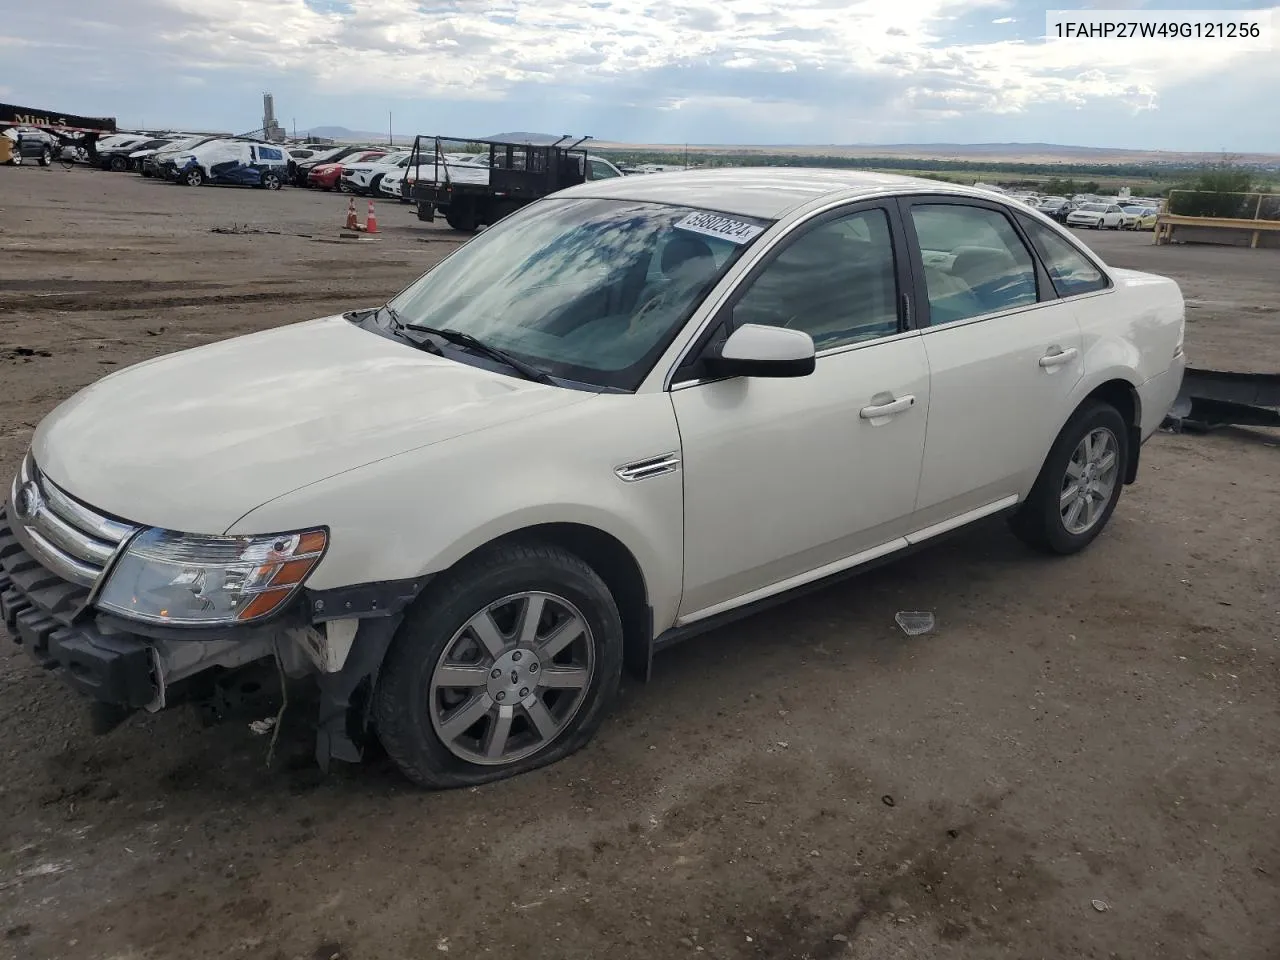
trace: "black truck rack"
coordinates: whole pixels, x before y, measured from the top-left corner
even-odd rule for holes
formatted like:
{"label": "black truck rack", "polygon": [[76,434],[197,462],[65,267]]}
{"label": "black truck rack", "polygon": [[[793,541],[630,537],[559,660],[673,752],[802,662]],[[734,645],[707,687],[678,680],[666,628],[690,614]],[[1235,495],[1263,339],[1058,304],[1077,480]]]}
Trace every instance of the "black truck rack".
{"label": "black truck rack", "polygon": [[[568,135],[548,145],[472,138],[417,135],[402,194],[415,203],[419,220],[432,222],[439,213],[452,228],[466,233],[493,223],[525,205],[561,189],[584,182],[588,169],[587,151],[579,148],[590,136],[572,140]],[[481,163],[460,164],[447,160],[445,144],[457,144],[460,152],[484,159],[485,152],[475,153],[475,147],[487,148],[487,166]]]}

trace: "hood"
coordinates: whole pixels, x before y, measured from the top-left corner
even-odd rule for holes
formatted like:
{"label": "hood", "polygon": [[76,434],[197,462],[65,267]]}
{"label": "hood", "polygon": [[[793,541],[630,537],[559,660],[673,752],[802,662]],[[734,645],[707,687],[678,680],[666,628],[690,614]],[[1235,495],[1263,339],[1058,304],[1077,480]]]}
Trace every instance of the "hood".
{"label": "hood", "polygon": [[323,175],[329,174],[343,165],[339,163],[323,163],[310,166],[310,172]]}
{"label": "hood", "polygon": [[37,427],[32,446],[37,465],[56,483],[94,507],[133,522],[194,533],[218,534],[257,506],[307,484],[410,450],[589,399],[593,394],[538,384],[436,356],[359,328],[338,316],[269,330],[149,360],[106,377],[61,404]]}

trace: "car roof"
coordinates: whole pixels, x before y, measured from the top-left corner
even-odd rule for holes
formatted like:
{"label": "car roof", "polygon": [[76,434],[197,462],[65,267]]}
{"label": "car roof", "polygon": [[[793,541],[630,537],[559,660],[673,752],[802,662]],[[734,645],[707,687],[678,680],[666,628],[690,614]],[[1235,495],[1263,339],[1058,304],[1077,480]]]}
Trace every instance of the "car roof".
{"label": "car roof", "polygon": [[798,207],[822,198],[851,200],[884,193],[927,191],[1009,201],[1009,197],[982,190],[920,178],[863,171],[822,168],[737,167],[686,171],[590,181],[558,192],[556,197],[584,197],[678,204],[752,217],[778,219]]}

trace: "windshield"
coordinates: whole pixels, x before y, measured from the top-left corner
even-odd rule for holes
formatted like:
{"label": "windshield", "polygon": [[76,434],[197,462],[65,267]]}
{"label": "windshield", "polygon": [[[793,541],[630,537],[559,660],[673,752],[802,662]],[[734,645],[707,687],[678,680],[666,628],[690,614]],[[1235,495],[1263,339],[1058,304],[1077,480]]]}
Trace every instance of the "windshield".
{"label": "windshield", "polygon": [[534,203],[483,232],[390,301],[403,323],[463,331],[560,379],[634,391],[707,292],[769,222],[751,218],[721,215],[680,206],[604,199],[550,199]]}
{"label": "windshield", "polygon": [[1092,212],[1106,212],[1106,205],[1086,203],[1079,208],[1083,211]]}

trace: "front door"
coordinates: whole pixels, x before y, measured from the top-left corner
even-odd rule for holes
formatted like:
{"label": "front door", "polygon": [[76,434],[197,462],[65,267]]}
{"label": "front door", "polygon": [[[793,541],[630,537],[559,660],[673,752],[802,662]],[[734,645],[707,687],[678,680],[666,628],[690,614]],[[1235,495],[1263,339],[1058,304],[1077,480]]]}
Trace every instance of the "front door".
{"label": "front door", "polygon": [[922,528],[969,513],[996,507],[1028,491],[1053,440],[1070,413],[1070,396],[1083,371],[1081,356],[1082,335],[1071,305],[1063,302],[1001,204],[953,197],[919,197],[901,202],[920,278],[924,343],[931,375],[932,398],[920,484],[917,521]]}
{"label": "front door", "polygon": [[679,622],[686,623],[814,579],[903,545],[901,538],[911,527],[930,403],[929,375],[921,336],[904,323],[902,292],[907,289],[904,239],[892,205],[864,204],[828,213],[799,229],[746,277],[711,329],[716,340],[743,323],[785,326],[811,334],[817,351],[816,371],[795,379],[739,378],[709,382],[699,380],[696,361],[675,378],[671,395],[681,435],[685,498],[685,583]]}

